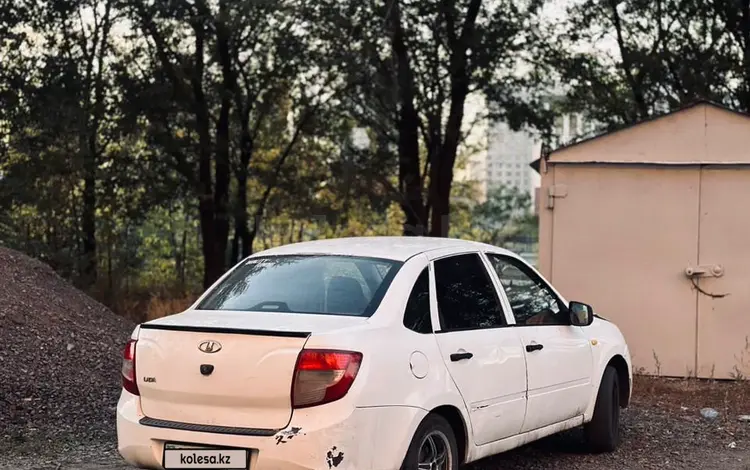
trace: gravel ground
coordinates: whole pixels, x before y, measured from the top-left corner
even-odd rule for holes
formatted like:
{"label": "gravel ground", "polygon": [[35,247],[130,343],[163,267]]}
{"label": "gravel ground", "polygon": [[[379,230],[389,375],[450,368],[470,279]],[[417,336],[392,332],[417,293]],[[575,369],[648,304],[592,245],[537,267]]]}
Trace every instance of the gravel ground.
{"label": "gravel ground", "polygon": [[[586,453],[580,430],[575,430],[545,439],[516,450],[472,464],[465,470],[498,470],[502,469],[531,470],[588,470],[621,469],[639,470],[664,469],[750,470],[750,422],[740,422],[738,416],[750,413],[750,383],[728,383],[642,378],[638,378],[634,393],[634,402],[623,414],[623,443],[616,453],[593,455]],[[0,470],[48,469],[53,470],[132,470],[119,459],[115,449],[114,433],[110,440],[89,443],[53,441],[40,442],[31,440],[4,449],[0,443]],[[700,410],[705,407],[714,407],[719,413],[719,417],[712,420],[701,417]]]}
{"label": "gravel ground", "polygon": [[[586,453],[580,429],[554,436],[522,448],[471,465],[470,470],[529,469],[578,469],[582,470],[623,469],[641,470],[662,469],[750,470],[750,422],[739,422],[739,416],[750,413],[750,383],[723,382],[637,377],[634,386],[633,403],[623,414],[623,442],[617,452],[611,454],[593,455]],[[717,419],[709,420],[701,417],[700,409],[710,406],[720,413]]]}
{"label": "gravel ground", "polygon": [[[114,411],[120,387],[119,373],[121,348],[133,325],[67,284],[47,266],[18,253],[0,247],[0,344],[5,345],[0,352],[0,470],[105,470],[128,470],[115,451]],[[471,465],[466,470],[528,469],[532,470],[673,469],[750,470],[750,423],[738,420],[739,415],[750,415],[750,382],[721,382],[638,377],[635,384],[633,402],[623,416],[623,442],[619,450],[613,454],[594,455],[586,454],[579,429],[571,431]],[[720,413],[716,419],[703,418],[700,411],[708,406]]]}
{"label": "gravel ground", "polygon": [[11,443],[22,444],[27,441],[48,442],[73,436],[77,439],[100,441],[111,438],[111,422],[119,390],[119,378],[122,346],[134,327],[131,322],[115,314],[69,284],[46,265],[17,252],[0,247],[0,402],[0,446]]}

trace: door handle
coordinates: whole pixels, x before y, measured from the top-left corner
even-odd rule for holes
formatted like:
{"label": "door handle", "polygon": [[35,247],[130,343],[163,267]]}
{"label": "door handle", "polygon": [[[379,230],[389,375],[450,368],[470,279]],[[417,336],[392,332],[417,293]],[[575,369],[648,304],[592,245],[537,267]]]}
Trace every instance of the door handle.
{"label": "door handle", "polygon": [[531,352],[538,351],[543,349],[543,345],[541,344],[530,344],[526,346],[526,350],[527,352]]}
{"label": "door handle", "polygon": [[458,353],[453,353],[449,356],[452,362],[457,362],[466,359],[471,359],[473,356],[473,354],[469,352],[462,352]]}

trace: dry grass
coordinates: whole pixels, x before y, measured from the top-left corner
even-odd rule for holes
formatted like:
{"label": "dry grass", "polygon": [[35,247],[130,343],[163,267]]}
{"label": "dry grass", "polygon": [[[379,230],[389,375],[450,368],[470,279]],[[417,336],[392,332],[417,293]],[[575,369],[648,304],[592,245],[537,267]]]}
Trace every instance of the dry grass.
{"label": "dry grass", "polygon": [[156,319],[182,312],[186,309],[198,298],[198,294],[182,294],[155,293],[148,295],[141,295],[121,296],[114,301],[111,306],[112,310],[118,314],[139,323]]}
{"label": "dry grass", "polygon": [[178,313],[179,313],[185,310],[196,300],[196,296],[190,296],[175,298],[169,298],[158,296],[152,296],[147,304],[146,313],[146,321],[148,321]]}
{"label": "dry grass", "polygon": [[725,416],[733,417],[742,414],[750,414],[750,381],[723,380],[678,379],[648,376],[634,376],[633,402],[644,405],[656,405],[660,407],[675,409],[687,408],[692,409],[698,409],[709,407],[716,409]]}

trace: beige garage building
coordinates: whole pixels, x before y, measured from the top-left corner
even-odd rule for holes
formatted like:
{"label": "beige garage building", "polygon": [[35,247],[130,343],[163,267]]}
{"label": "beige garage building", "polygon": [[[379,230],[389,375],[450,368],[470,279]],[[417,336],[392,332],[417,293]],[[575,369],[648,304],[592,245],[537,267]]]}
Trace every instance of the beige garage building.
{"label": "beige garage building", "polygon": [[750,117],[708,102],[700,102],[669,114],[621,130],[559,148],[534,163],[541,175],[539,268],[569,299],[591,303],[599,314],[618,323],[628,340],[636,368],[642,372],[673,376],[693,376],[724,379],[750,376],[750,149]]}

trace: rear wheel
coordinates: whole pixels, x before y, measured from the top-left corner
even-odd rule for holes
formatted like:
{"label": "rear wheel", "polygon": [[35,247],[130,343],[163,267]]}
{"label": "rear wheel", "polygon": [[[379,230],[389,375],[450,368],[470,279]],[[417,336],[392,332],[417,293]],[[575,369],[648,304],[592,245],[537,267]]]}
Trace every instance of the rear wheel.
{"label": "rear wheel", "polygon": [[592,421],[586,424],[584,428],[586,439],[592,452],[612,452],[618,447],[620,440],[620,392],[618,375],[614,367],[608,366],[605,370],[598,392]]}
{"label": "rear wheel", "polygon": [[406,456],[400,470],[458,470],[458,449],[454,433],[449,423],[443,417],[436,414],[430,414],[425,418],[417,429],[408,449]]}

